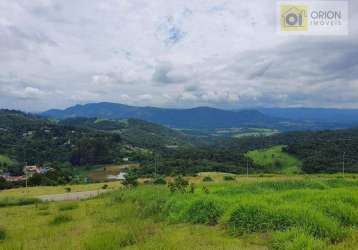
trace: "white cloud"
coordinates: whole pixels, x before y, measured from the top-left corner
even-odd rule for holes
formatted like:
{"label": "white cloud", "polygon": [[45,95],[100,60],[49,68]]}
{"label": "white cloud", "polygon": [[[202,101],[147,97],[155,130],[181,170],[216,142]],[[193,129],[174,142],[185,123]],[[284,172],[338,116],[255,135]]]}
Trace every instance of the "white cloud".
{"label": "white cloud", "polygon": [[[250,1],[224,0],[214,1],[162,0],[150,1],[138,0],[78,1],[42,0],[27,1],[17,0],[1,0],[0,5],[0,107],[7,107],[11,104],[16,108],[28,110],[54,108],[60,108],[80,102],[103,101],[114,101],[140,105],[188,106],[205,105],[228,107],[309,105],[320,106],[358,107],[357,91],[355,82],[358,78],[358,38],[357,17],[351,17],[350,37],[289,37],[277,36],[275,30],[275,0],[254,0]],[[351,0],[350,5],[352,14],[358,11],[358,4]],[[23,98],[32,98],[31,104],[24,102]]]}

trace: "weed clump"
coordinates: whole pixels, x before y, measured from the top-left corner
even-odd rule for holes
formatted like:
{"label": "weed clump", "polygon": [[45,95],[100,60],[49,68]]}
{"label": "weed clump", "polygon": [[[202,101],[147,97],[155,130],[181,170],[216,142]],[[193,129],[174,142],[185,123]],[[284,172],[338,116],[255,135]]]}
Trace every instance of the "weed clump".
{"label": "weed clump", "polygon": [[2,226],[0,226],[0,241],[1,241],[5,240],[6,236],[6,231],[4,227]]}
{"label": "weed clump", "polygon": [[298,227],[314,237],[324,239],[328,239],[333,242],[341,241],[346,235],[347,232],[340,227],[338,222],[332,218],[326,216],[318,211],[311,208],[297,207],[293,205],[289,206],[280,206],[276,207],[270,206],[264,203],[248,203],[246,204],[242,204],[234,210],[229,219],[228,224],[230,231],[234,234],[238,234],[258,232],[279,231],[283,231],[294,227]]}
{"label": "weed clump", "polygon": [[73,220],[72,216],[68,215],[60,214],[55,217],[50,221],[50,225],[58,225],[69,222]]}
{"label": "weed clump", "polygon": [[219,202],[215,200],[205,199],[201,199],[194,201],[190,206],[186,213],[187,220],[190,222],[197,224],[202,224],[213,225],[217,224],[224,211],[223,207],[219,204]]}
{"label": "weed clump", "polygon": [[234,178],[236,177],[227,175],[223,177],[223,180],[226,181],[233,181],[236,179]]}
{"label": "weed clump", "polygon": [[156,185],[166,185],[167,183],[165,179],[163,178],[165,177],[158,177],[154,179],[153,184]]}
{"label": "weed clump", "polygon": [[287,231],[281,231],[273,233],[273,238],[271,242],[271,246],[273,250],[325,250],[327,247],[325,242],[312,236],[308,234],[302,230],[297,228],[293,228]]}
{"label": "weed clump", "polygon": [[59,211],[66,211],[75,209],[79,207],[77,203],[63,203],[65,204],[61,204],[58,208]]}

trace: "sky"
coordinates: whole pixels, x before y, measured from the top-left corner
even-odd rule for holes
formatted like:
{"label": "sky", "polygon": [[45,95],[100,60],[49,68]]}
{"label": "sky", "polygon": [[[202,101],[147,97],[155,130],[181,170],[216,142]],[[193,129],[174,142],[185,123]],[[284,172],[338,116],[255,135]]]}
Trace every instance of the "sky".
{"label": "sky", "polygon": [[206,106],[231,109],[254,107],[313,107],[358,108],[358,6],[358,0],[349,0],[349,36],[283,36],[276,33],[276,0],[252,0],[248,1],[230,0],[75,0],[0,0],[0,108],[18,109],[26,111],[42,111],[54,108],[64,108],[72,105],[106,101],[141,106],[175,107],[179,108]]}

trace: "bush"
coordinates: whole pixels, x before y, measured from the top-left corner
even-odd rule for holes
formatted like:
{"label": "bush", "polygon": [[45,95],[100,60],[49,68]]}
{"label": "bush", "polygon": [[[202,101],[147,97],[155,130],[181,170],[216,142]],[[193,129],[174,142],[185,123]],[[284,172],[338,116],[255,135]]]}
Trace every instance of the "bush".
{"label": "bush", "polygon": [[108,184],[104,184],[102,187],[103,190],[106,190],[108,188]]}
{"label": "bush", "polygon": [[65,189],[65,193],[66,192],[70,193],[72,189],[70,188],[72,187],[66,187]]}
{"label": "bush", "polygon": [[206,176],[203,178],[203,182],[213,182],[213,180],[210,176]]}
{"label": "bush", "polygon": [[154,179],[153,184],[156,185],[166,185],[167,183],[165,179],[163,178],[165,177],[158,177]]}
{"label": "bush", "polygon": [[187,217],[186,215],[188,221],[197,224],[202,224],[213,225],[217,224],[224,211],[224,210],[222,206],[218,204],[218,201],[206,199],[200,199],[195,201],[190,205],[190,206],[186,213]]}
{"label": "bush", "polygon": [[136,187],[138,184],[138,176],[134,170],[129,170],[125,176],[125,180],[122,181],[122,184],[127,187]]}
{"label": "bush", "polygon": [[0,241],[5,240],[6,236],[6,231],[4,227],[0,226]]}
{"label": "bush", "polygon": [[334,242],[341,241],[346,235],[347,231],[340,227],[335,220],[326,216],[312,208],[305,208],[294,206],[271,207],[265,204],[257,203],[249,203],[247,204],[241,204],[231,215],[228,222],[228,225],[232,233],[239,234],[257,232],[265,232],[275,230],[283,231],[293,227],[299,227],[312,236],[323,239],[327,238]]}
{"label": "bush", "polygon": [[58,215],[55,217],[50,221],[50,225],[57,225],[69,222],[73,220],[73,218],[71,216],[62,214],[60,215]]}
{"label": "bush", "polygon": [[180,176],[179,176],[174,179],[174,182],[169,183],[168,186],[171,192],[175,192],[178,191],[183,193],[187,192],[186,191],[187,186],[188,188],[189,182],[182,177]]}
{"label": "bush", "polygon": [[235,179],[235,177],[233,176],[224,176],[223,179],[225,181],[234,181]]}
{"label": "bush", "polygon": [[273,234],[273,238],[271,244],[273,250],[323,250],[327,249],[325,242],[324,242],[309,235],[300,229],[294,228],[284,232],[277,232]]}

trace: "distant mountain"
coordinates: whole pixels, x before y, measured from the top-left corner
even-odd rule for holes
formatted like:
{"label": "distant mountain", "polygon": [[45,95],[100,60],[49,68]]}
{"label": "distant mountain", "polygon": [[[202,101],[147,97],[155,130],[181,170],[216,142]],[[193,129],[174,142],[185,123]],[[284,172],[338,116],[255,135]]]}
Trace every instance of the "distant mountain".
{"label": "distant mountain", "polygon": [[358,126],[358,109],[335,109],[313,108],[261,108],[257,110],[266,115],[283,119],[287,119],[292,120],[299,121],[307,123],[311,122],[324,127],[325,128],[347,127],[351,127]]}
{"label": "distant mountain", "polygon": [[40,115],[61,119],[79,117],[94,117],[108,119],[122,119],[135,118],[163,125],[168,127],[177,128],[196,129],[242,127],[275,127],[284,120],[267,116],[256,110],[247,110],[233,111],[223,110],[207,107],[201,107],[189,109],[172,109],[148,107],[137,107],[120,104],[103,102],[105,103],[94,103],[82,105],[78,105],[62,110],[50,110]]}

